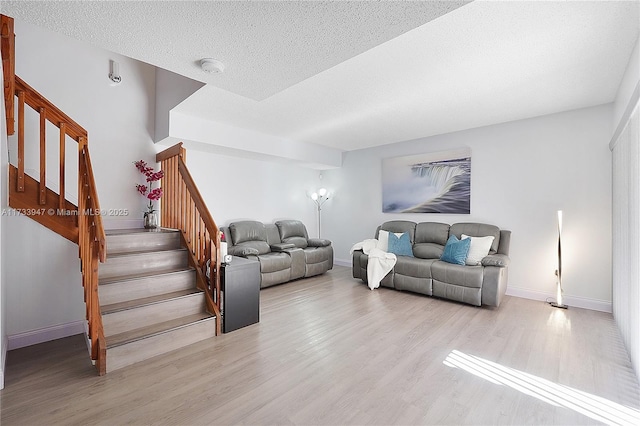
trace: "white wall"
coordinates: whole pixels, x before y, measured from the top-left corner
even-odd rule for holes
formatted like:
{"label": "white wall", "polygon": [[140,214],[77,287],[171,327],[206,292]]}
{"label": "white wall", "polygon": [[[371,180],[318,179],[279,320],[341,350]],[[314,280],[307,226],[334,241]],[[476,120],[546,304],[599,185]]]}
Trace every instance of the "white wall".
{"label": "white wall", "polygon": [[187,151],[187,165],[206,202],[215,221],[221,227],[237,220],[257,220],[266,223],[272,223],[280,219],[297,219],[304,222],[310,235],[315,235],[317,231],[315,211],[315,205],[307,195],[318,189],[321,182],[319,178],[320,172],[291,164],[248,159],[194,151]]}
{"label": "white wall", "polygon": [[[536,299],[554,297],[557,235],[556,210],[564,210],[563,251],[563,282],[567,304],[603,310],[611,310],[611,174],[610,155],[607,145],[611,132],[612,105],[607,105],[480,128],[346,153],[342,170],[325,171],[327,188],[336,192],[323,211],[323,221],[326,237],[334,240],[337,261],[350,263],[349,250],[351,245],[366,238],[372,238],[377,225],[389,220],[436,221],[450,223],[471,221],[489,223],[512,231],[509,278],[509,293]],[[407,214],[383,214],[381,206],[381,162],[383,158],[470,147],[472,152],[471,215]]]}
{"label": "white wall", "polygon": [[78,255],[78,246],[70,242],[25,216],[8,217],[9,226],[3,231],[3,238],[7,239],[10,249],[4,255],[4,266],[7,270],[7,333],[9,337],[9,350],[71,335],[82,333],[84,329],[85,310]]}
{"label": "white wall", "polygon": [[199,89],[203,87],[204,83],[197,81],[191,79],[160,68],[156,68],[155,73],[155,128],[154,141],[157,142],[169,137],[169,129],[170,123],[169,119],[170,111],[187,98]]}
{"label": "white wall", "polygon": [[[155,74],[154,67],[92,47],[15,19],[16,47],[16,74],[59,107],[88,131],[90,151],[102,209],[129,209],[129,217],[104,217],[106,227],[141,226],[145,199],[136,193],[135,184],[143,181],[132,163],[139,159],[154,161],[156,148],[152,141],[153,137],[155,105]],[[9,347],[13,348],[83,331],[84,312],[77,246],[26,217],[7,217],[1,240],[9,247],[2,258],[2,268],[6,275],[6,331],[9,337]],[[36,170],[38,158],[36,137],[26,139],[26,169]],[[113,87],[108,77],[110,58],[119,61],[122,83]],[[68,168],[67,193],[76,198],[76,174]],[[77,145],[69,140],[67,147],[69,163],[77,166]],[[48,185],[57,190],[57,170],[48,166]],[[53,149],[58,143],[58,132],[51,129],[47,136],[48,145]],[[16,163],[16,137],[9,140],[11,162]],[[58,155],[56,150],[49,158],[55,164]],[[30,130],[33,134],[38,128],[36,123]]]}

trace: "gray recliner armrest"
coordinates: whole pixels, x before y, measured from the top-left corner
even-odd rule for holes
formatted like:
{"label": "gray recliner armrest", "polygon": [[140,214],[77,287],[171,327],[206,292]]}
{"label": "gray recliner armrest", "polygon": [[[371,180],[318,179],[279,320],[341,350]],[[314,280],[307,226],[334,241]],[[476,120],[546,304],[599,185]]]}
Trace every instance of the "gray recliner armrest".
{"label": "gray recliner armrest", "polygon": [[230,254],[234,256],[238,256],[245,257],[251,255],[255,255],[255,256],[259,255],[259,250],[255,248],[249,247],[236,246],[232,246],[228,248],[228,254]]}
{"label": "gray recliner armrest", "polygon": [[289,243],[278,243],[276,244],[272,244],[270,247],[272,252],[280,252],[288,250],[296,247],[295,244]]}
{"label": "gray recliner armrest", "polygon": [[510,259],[508,256],[501,254],[493,254],[487,256],[483,258],[481,262],[482,266],[486,266],[507,267],[510,263]]}
{"label": "gray recliner armrest", "polygon": [[308,240],[308,246],[311,247],[324,247],[329,246],[331,245],[331,241],[326,239],[312,238]]}

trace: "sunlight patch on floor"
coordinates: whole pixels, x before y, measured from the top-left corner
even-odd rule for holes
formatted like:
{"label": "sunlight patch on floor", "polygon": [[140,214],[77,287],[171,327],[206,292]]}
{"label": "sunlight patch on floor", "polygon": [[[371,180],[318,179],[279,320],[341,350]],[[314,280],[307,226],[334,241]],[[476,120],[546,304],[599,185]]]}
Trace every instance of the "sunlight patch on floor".
{"label": "sunlight patch on floor", "polygon": [[446,366],[461,369],[498,385],[504,385],[552,405],[565,407],[601,422],[612,425],[640,425],[640,411],[588,393],[581,391],[517,370],[474,356],[453,349],[443,362]]}

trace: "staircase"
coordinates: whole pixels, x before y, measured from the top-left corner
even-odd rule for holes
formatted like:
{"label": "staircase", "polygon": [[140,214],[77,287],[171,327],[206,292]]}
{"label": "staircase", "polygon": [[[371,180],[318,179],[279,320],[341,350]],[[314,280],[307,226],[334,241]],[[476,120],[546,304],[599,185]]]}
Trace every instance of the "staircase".
{"label": "staircase", "polygon": [[[165,174],[160,184],[166,195],[162,200],[161,230],[104,230],[101,215],[97,189],[89,152],[87,131],[15,74],[15,37],[12,18],[0,14],[1,53],[3,65],[4,96],[8,137],[17,132],[17,166],[9,165],[9,205],[51,230],[78,245],[91,356],[100,375],[208,338],[221,333],[220,296],[220,233],[185,164],[186,152],[180,143],[156,155]],[[78,206],[65,199],[66,142],[75,140],[78,150]],[[56,165],[58,173],[58,193],[47,187],[47,127],[60,130],[56,140],[59,148]],[[39,180],[25,173],[25,143],[39,143]],[[34,112],[40,117],[39,141],[25,141],[25,115]]]}
{"label": "staircase", "polygon": [[107,231],[107,245],[109,252],[106,262],[100,265],[98,290],[107,350],[107,372],[141,361],[214,336],[216,332],[215,316],[206,311],[205,293],[196,287],[196,270],[189,266],[188,250],[182,247],[179,231],[162,229],[158,231],[143,230],[119,230]]}

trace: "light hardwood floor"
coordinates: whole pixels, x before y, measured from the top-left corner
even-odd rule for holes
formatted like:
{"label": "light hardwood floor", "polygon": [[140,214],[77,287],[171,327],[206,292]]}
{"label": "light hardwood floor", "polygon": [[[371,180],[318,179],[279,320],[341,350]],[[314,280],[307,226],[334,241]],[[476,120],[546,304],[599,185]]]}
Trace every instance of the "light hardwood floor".
{"label": "light hardwood floor", "polygon": [[442,424],[640,424],[640,391],[612,315],[580,309],[556,310],[542,302],[507,297],[499,309],[479,308],[387,289],[370,290],[364,284],[351,278],[349,268],[337,267],[328,274],[261,290],[261,323],[98,377],[90,363],[82,335],[8,352],[5,388],[0,394],[2,425],[69,424]]}

